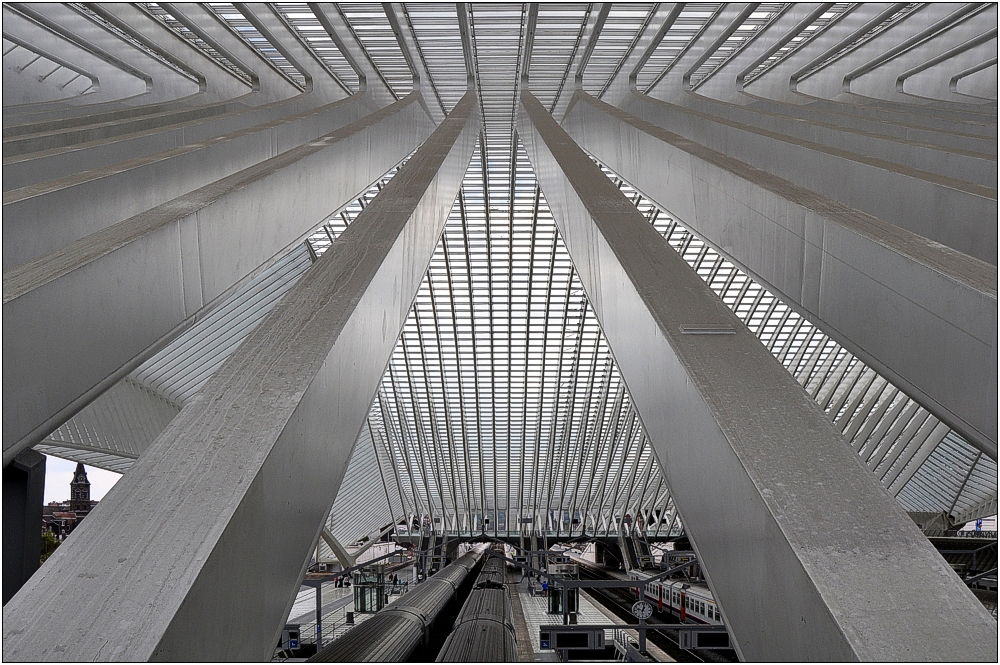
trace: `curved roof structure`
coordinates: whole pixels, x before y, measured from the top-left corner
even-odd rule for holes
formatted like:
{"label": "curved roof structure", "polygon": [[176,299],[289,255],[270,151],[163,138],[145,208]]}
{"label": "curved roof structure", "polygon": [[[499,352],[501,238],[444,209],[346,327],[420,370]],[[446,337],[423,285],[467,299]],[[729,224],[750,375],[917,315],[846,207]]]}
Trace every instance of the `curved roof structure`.
{"label": "curved roof structure", "polygon": [[[16,431],[5,410],[5,462],[24,447],[126,474],[137,468],[190,404],[198,404],[262,325],[391,183],[472,91],[478,128],[470,160],[346,464],[342,482],[334,477],[324,528],[345,545],[392,525],[424,524],[449,536],[617,536],[623,523],[641,524],[648,536],[676,535],[686,528],[658,453],[603,327],[587,275],[603,266],[576,266],[543,187],[535,140],[523,135],[524,95],[532,95],[588,154],[627,201],[738,318],[815,403],[862,466],[907,513],[941,513],[953,525],[996,514],[996,236],[978,222],[996,212],[996,4],[736,3],[495,3],[288,3],[5,4],[5,215],[16,219],[4,248],[5,313],[78,268],[64,248],[106,256],[87,243],[184,209],[197,216],[222,197],[264,188],[263,164],[290,164],[398,115],[421,116],[380,159],[329,163],[321,180],[346,192],[334,208],[315,214],[297,176],[274,188],[292,202],[230,207],[224,232],[177,233],[177,242],[232,247],[240,277],[221,282],[202,264],[194,287],[189,264],[180,268],[181,315],[67,398]],[[880,296],[830,288],[850,270],[886,274],[885,311],[868,311]],[[796,204],[830,212],[866,241],[852,245],[834,224],[792,221]],[[740,204],[753,200],[779,225],[754,227],[765,245],[754,245]],[[255,248],[301,204],[299,229],[268,249]],[[51,378],[78,375],[58,352],[45,361]],[[74,218],[74,225],[31,227],[14,225],[59,214]],[[802,240],[803,260],[778,244],[785,231]],[[907,255],[906,264],[883,264],[873,245]],[[720,176],[699,161],[742,178],[730,195]],[[814,246],[841,263],[824,263],[813,283]],[[144,193],[125,205],[103,186]],[[641,162],[639,142],[659,145],[655,159]],[[614,145],[586,133],[600,121]],[[781,195],[781,210],[753,186]],[[194,165],[199,159],[219,170],[203,175]],[[898,327],[888,343],[878,328]],[[144,187],[161,176],[170,187]],[[811,445],[807,434],[788,449]]]}
{"label": "curved roof structure", "polygon": [[[613,5],[605,13],[588,4],[541,4],[530,54],[524,54],[527,5],[472,6],[469,12],[474,74],[486,125],[449,222],[377,394],[347,477],[380,505],[363,523],[353,522],[356,505],[338,501],[329,522],[349,542],[404,514],[436,516],[461,531],[477,530],[485,518],[498,530],[518,530],[514,515],[543,520],[567,512],[580,528],[609,529],[626,514],[656,516],[656,525],[671,518],[669,495],[652,457],[624,385],[514,130],[513,110],[520,82],[508,74],[530,61],[530,90],[553,112],[566,105],[581,58],[585,33],[600,19],[583,76],[583,89],[599,98],[607,93],[662,8],[653,3]],[[839,426],[863,460],[908,511],[945,512],[958,523],[996,512],[996,463],[868,367],[616,175],[608,172],[639,209],[751,328]],[[40,450],[122,473],[299,276],[379,191],[378,182],[361,198],[330,218],[303,244],[38,445]],[[457,8],[450,4],[401,5],[391,19],[380,5],[347,4],[337,9],[378,74],[398,99],[411,91],[413,78],[391,25],[402,18],[433,103],[447,114],[466,88]],[[639,89],[654,90],[673,64],[720,17],[721,3],[687,3],[637,73]],[[789,4],[759,4],[693,73],[695,91],[740,52],[763,40]],[[281,3],[277,11],[353,92],[359,79],[307,4]],[[858,8],[845,3],[831,5],[748,74],[750,84]],[[291,79],[302,82],[302,75],[229,3],[210,3],[212,12]],[[225,65],[226,60],[155,2],[140,7]],[[844,48],[851,49],[920,8],[912,3]]]}

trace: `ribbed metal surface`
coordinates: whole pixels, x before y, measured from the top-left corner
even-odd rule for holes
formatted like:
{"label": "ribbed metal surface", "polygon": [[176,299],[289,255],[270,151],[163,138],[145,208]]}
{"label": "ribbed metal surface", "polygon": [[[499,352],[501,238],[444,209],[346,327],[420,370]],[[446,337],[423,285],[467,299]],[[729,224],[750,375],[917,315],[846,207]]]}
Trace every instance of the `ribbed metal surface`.
{"label": "ribbed metal surface", "polygon": [[424,629],[420,621],[414,616],[404,612],[392,612],[384,611],[353,628],[312,658],[308,662],[400,662],[405,660],[413,650],[423,639]]}
{"label": "ribbed metal surface", "polygon": [[483,549],[479,548],[463,556],[386,608],[373,617],[353,628],[310,659],[311,662],[403,662],[423,640],[427,631],[442,609],[452,600],[458,588],[481,557]]}
{"label": "ribbed metal surface", "polygon": [[456,621],[452,632],[447,639],[437,657],[437,662],[514,662],[518,661],[516,637],[510,593],[506,586],[506,564],[503,558],[491,556],[485,563]]}
{"label": "ribbed metal surface", "polygon": [[490,621],[481,620],[464,624],[457,627],[449,637],[436,662],[518,662],[517,643],[509,626]]}

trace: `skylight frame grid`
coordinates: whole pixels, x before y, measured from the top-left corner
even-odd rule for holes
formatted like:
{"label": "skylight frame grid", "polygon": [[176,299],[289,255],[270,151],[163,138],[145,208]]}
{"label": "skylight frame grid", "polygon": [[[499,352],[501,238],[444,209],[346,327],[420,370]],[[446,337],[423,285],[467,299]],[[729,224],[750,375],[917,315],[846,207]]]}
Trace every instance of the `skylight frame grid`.
{"label": "skylight frame grid", "polygon": [[566,89],[566,85],[573,73],[573,67],[580,49],[592,8],[591,3],[540,3],[538,10],[535,34],[529,68],[529,85],[532,93],[552,113]]}
{"label": "skylight frame grid", "polygon": [[336,6],[377,72],[397,98],[401,98],[413,91],[413,77],[391,25],[384,12],[382,5],[374,3],[338,3]]}
{"label": "skylight frame grid", "polygon": [[429,82],[443,110],[448,114],[468,90],[464,55],[458,21],[457,9],[455,3],[403,3],[403,17],[407,24],[406,28],[412,31],[418,52],[412,55],[420,58],[430,78]]}
{"label": "skylight frame grid", "polygon": [[274,3],[273,7],[285,23],[295,31],[301,40],[326,66],[348,90],[349,94],[358,92],[360,87],[358,74],[346,59],[313,12],[308,3],[301,2]]}
{"label": "skylight frame grid", "polygon": [[[553,511],[574,510],[600,500],[606,513],[631,502],[665,500],[665,490],[650,499],[648,484],[663,485],[657,468],[649,467],[649,447],[633,413],[631,430],[618,432],[616,446],[607,456],[624,467],[625,481],[603,476],[584,493],[585,481],[597,474],[590,454],[600,443],[590,438],[598,423],[609,418],[593,407],[593,389],[624,389],[605,339],[534,179],[523,146],[517,144],[514,201],[505,209],[487,210],[478,145],[457,200],[380,387],[378,400],[382,423],[395,431],[384,435],[396,445],[398,468],[427,514],[464,514],[466,526],[492,514],[490,530],[496,532],[527,515],[548,519]],[[612,481],[632,484],[611,489],[603,486]],[[460,478],[461,492],[448,484]]]}
{"label": "skylight frame grid", "polygon": [[664,78],[681,55],[687,51],[695,40],[699,37],[721,11],[725,3],[687,3],[674,22],[637,73],[636,86],[647,95],[655,85]]}
{"label": "skylight frame grid", "polygon": [[179,21],[158,3],[151,2],[137,3],[138,7],[166,27],[179,35],[211,59],[215,61],[228,70],[249,86],[254,85],[250,74],[217,51]]}
{"label": "skylight frame grid", "polygon": [[235,34],[254,49],[282,75],[301,90],[305,90],[305,75],[296,67],[237,9],[233,3],[225,2],[211,2],[206,5],[219,19],[225,25]]}

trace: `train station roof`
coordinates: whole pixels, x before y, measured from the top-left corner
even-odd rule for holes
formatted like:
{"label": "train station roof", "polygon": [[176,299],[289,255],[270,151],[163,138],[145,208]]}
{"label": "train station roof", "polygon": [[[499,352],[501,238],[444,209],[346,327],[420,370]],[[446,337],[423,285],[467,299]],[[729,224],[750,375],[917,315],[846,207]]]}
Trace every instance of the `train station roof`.
{"label": "train station roof", "polygon": [[[414,88],[414,66],[427,103],[443,115],[452,111],[473,76],[484,127],[447,225],[378,389],[328,521],[329,530],[346,544],[397,520],[418,516],[464,534],[482,529],[518,531],[525,516],[556,531],[612,532],[624,515],[641,516],[655,529],[669,530],[673,511],[670,495],[618,367],[552,217],[516,129],[517,98],[525,85],[558,120],[565,112],[579,75],[584,90],[600,99],[612,93],[625,62],[661,7],[656,3],[541,3],[532,39],[527,41],[528,4],[469,4],[472,72],[467,71],[458,8],[447,3],[400,3],[391,19],[381,4],[347,3],[335,7],[394,96],[401,99]],[[997,464],[720,253],[612,171],[605,172],[670,244],[744,321],[840,429],[861,460],[908,512],[946,512],[957,523],[997,512]],[[345,209],[334,211],[307,239],[35,447],[42,452],[124,473],[170,420],[393,176],[395,168]],[[722,11],[722,3],[687,3],[636,77],[640,92],[655,90],[676,60]],[[282,2],[273,6],[351,93],[359,91],[359,79],[307,3]],[[696,89],[788,9],[790,3],[761,3],[695,73],[690,83]],[[207,3],[213,13],[301,87],[302,73],[230,3]],[[758,65],[748,78],[751,83],[855,8],[854,3],[832,3],[820,17]],[[171,15],[169,4],[139,3],[144,10],[229,68],[234,66]],[[880,30],[920,7],[913,2],[886,19]],[[414,53],[403,52],[395,30],[401,30]],[[583,38],[599,24],[598,38],[588,46]]]}

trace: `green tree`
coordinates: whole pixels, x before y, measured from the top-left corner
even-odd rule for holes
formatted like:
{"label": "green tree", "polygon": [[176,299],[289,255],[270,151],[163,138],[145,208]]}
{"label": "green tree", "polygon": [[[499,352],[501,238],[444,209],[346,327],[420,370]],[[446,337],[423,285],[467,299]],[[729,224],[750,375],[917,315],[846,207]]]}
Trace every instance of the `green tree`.
{"label": "green tree", "polygon": [[44,564],[47,559],[61,543],[57,536],[51,530],[45,529],[42,533],[41,553],[40,558],[40,564]]}

